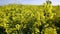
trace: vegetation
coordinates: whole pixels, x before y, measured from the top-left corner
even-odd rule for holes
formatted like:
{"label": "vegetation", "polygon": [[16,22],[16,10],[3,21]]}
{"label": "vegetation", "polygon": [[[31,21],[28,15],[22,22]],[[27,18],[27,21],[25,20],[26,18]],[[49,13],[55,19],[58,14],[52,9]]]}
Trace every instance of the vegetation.
{"label": "vegetation", "polygon": [[[59,16],[60,12],[59,14],[60,9],[59,11],[60,7],[58,6],[52,6],[51,3],[45,3],[45,4],[41,6],[37,6],[25,5],[14,5],[16,4],[10,5],[0,6],[0,33],[3,34],[60,34],[60,22],[59,24],[60,20],[60,14]],[[58,11],[58,12],[57,13],[57,11]]]}

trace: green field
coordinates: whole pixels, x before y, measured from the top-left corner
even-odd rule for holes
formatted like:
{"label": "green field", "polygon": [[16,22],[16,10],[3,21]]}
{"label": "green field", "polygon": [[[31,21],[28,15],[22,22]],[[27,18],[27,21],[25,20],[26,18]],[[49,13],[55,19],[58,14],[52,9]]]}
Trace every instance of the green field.
{"label": "green field", "polygon": [[15,4],[12,4],[8,5],[0,6],[0,34],[60,34],[60,6],[53,6],[49,4],[39,5],[40,6],[34,5],[21,5]]}

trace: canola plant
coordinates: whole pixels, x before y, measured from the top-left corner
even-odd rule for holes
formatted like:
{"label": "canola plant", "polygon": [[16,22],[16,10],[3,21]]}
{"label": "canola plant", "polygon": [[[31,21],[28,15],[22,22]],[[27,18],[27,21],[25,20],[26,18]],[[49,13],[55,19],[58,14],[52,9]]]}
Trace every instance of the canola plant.
{"label": "canola plant", "polygon": [[[55,13],[52,12],[53,7],[52,7],[51,3],[46,3],[43,5],[43,9],[40,8],[42,7],[37,6],[39,7],[35,6],[28,6],[18,5],[20,6],[15,5],[3,6],[0,7],[0,27],[3,27],[4,28],[6,33],[8,34],[57,34],[56,28],[52,21],[53,19],[54,21],[54,17]],[[2,34],[4,32],[1,33]],[[4,33],[4,34],[5,34],[5,33]]]}

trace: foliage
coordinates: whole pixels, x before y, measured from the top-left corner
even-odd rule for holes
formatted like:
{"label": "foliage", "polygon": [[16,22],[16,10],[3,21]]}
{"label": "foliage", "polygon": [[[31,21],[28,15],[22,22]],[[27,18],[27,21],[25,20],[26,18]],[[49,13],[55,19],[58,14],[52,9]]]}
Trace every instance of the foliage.
{"label": "foliage", "polygon": [[[55,13],[51,11],[53,11],[53,8],[51,4],[48,4],[46,3],[42,6],[34,6],[26,5],[28,6],[24,5],[11,5],[5,6],[1,6],[0,11],[0,26],[4,28],[5,28],[5,32],[8,34],[57,34],[56,28],[57,30],[58,27],[54,25],[57,23],[54,22],[55,18],[54,17]],[[5,33],[4,32],[4,34],[5,34]]]}

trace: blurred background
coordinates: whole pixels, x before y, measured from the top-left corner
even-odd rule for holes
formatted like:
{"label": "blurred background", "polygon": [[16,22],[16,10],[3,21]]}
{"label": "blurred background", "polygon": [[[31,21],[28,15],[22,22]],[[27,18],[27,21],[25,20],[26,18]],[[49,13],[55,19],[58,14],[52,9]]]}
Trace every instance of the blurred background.
{"label": "blurred background", "polygon": [[[0,0],[0,5],[4,5],[13,4],[18,4],[29,5],[41,5],[45,2],[47,1],[45,0]],[[52,3],[52,5],[60,5],[60,0],[50,0]]]}

